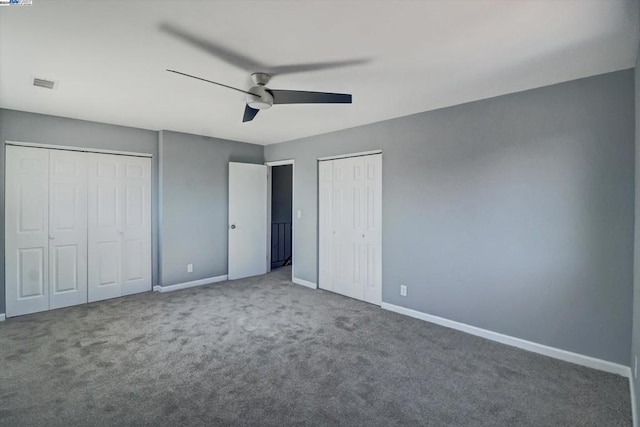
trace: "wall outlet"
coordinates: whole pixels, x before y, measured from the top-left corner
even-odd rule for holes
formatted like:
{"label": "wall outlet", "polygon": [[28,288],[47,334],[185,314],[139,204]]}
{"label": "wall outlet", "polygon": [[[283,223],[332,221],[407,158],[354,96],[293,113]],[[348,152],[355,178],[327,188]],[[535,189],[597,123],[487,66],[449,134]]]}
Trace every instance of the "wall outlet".
{"label": "wall outlet", "polygon": [[406,297],[407,295],[407,286],[405,285],[400,285],[400,295]]}
{"label": "wall outlet", "polygon": [[302,211],[298,209],[297,212],[297,217],[299,220],[302,216]]}
{"label": "wall outlet", "polygon": [[187,271],[188,273],[192,273],[193,271],[193,264],[188,264],[187,267]]}
{"label": "wall outlet", "polygon": [[637,378],[638,370],[638,357],[639,356],[635,355],[634,368],[634,378]]}

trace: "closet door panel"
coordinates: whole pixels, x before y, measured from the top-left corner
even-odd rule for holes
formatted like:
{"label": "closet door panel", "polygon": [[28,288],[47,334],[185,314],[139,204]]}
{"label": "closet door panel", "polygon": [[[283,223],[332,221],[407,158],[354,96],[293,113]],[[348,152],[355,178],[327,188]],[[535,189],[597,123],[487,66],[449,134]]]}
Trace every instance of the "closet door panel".
{"label": "closet door panel", "polygon": [[50,154],[49,193],[49,258],[50,280],[49,284],[50,296],[50,309],[59,308],[87,302],[87,153],[78,152],[51,150]]}
{"label": "closet door panel", "polygon": [[30,147],[6,146],[5,245],[5,264],[6,314],[9,317],[47,310],[49,306],[49,296],[48,283],[49,279],[48,262],[49,249],[48,218],[48,189],[49,151]]}
{"label": "closet door panel", "polygon": [[147,158],[131,157],[122,156],[123,167],[122,188],[122,235],[123,239],[122,262],[122,296],[151,290],[151,160]]}
{"label": "closet door panel", "polygon": [[121,264],[123,256],[122,245],[122,201],[121,180],[123,165],[122,156],[88,153],[88,261],[88,301],[91,302],[121,296]]}
{"label": "closet door panel", "polygon": [[382,226],[381,222],[382,208],[382,155],[378,154],[364,157],[363,195],[365,199],[363,215],[363,254],[362,267],[366,274],[363,283],[364,300],[377,305],[381,305],[382,285]]}
{"label": "closet door panel", "polygon": [[333,161],[322,161],[318,164],[319,169],[319,244],[320,248],[319,253],[319,288],[331,291],[333,290],[333,270],[332,266],[333,238],[334,233],[333,228]]}
{"label": "closet door panel", "polygon": [[354,298],[358,298],[353,282],[354,268],[354,262],[357,256],[357,249],[354,245],[353,239],[354,211],[353,172],[353,162],[351,158],[334,160],[333,213],[333,220],[335,233],[333,237],[333,270],[334,276],[333,291]]}

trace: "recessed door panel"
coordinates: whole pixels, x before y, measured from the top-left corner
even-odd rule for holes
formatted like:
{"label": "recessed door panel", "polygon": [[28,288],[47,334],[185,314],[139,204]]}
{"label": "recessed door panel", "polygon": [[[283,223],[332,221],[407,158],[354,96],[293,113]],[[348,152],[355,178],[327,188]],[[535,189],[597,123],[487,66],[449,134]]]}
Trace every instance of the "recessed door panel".
{"label": "recessed door panel", "polygon": [[47,310],[49,306],[48,283],[48,254],[49,246],[48,223],[48,191],[49,151],[30,147],[6,146],[5,215],[5,261],[6,315],[9,317]]}
{"label": "recessed door panel", "polygon": [[17,279],[18,297],[19,300],[42,297],[46,297],[44,282],[45,277],[44,248],[22,248],[18,250],[18,275]]}
{"label": "recessed door panel", "polygon": [[53,262],[51,266],[52,294],[57,294],[79,291],[78,276],[78,259],[79,255],[77,245],[61,245],[52,247],[52,258]]}
{"label": "recessed door panel", "polygon": [[124,274],[123,278],[124,282],[129,282],[143,279],[144,274],[143,267],[145,265],[144,254],[144,241],[137,239],[133,240],[128,240],[124,242],[124,257],[125,267],[123,272]]}

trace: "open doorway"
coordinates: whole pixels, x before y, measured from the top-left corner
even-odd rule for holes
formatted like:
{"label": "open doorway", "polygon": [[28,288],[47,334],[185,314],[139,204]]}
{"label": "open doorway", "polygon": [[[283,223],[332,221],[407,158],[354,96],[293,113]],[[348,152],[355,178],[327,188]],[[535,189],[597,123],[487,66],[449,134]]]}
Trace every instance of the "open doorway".
{"label": "open doorway", "polygon": [[293,264],[293,161],[284,161],[273,164],[267,163],[270,169],[269,180],[270,199],[269,216],[270,218],[268,246],[270,255],[270,262],[269,266],[271,270],[292,266]]}

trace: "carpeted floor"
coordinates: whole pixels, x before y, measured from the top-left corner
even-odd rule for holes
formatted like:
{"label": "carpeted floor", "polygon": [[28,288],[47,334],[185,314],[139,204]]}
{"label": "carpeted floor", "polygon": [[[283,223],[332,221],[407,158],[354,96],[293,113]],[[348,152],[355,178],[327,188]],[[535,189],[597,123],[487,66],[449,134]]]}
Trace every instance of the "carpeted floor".
{"label": "carpeted floor", "polygon": [[317,425],[382,426],[405,425],[460,426],[631,426],[628,379],[548,358],[387,311],[331,293],[311,290],[291,283],[289,267],[264,276],[163,294],[150,293],[15,318],[0,324],[0,426],[179,425]]}

